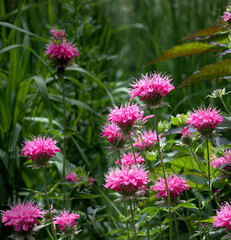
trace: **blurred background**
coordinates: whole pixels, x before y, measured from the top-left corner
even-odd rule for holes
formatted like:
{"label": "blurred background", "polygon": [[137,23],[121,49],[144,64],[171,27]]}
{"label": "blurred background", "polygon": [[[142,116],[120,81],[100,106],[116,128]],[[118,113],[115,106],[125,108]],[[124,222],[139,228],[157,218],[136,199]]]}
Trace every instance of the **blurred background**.
{"label": "blurred background", "polygon": [[[52,135],[62,144],[62,139],[57,132],[62,129],[62,115],[61,84],[54,77],[56,71],[49,66],[44,55],[45,47],[51,37],[50,30],[55,26],[60,29],[65,29],[70,41],[77,44],[80,56],[74,61],[80,68],[75,71],[69,70],[65,71],[67,107],[67,126],[76,132],[68,140],[67,158],[70,165],[84,166],[96,180],[96,186],[92,191],[96,194],[108,194],[103,187],[105,173],[114,160],[112,155],[108,158],[104,142],[100,136],[100,129],[105,122],[109,107],[123,103],[129,100],[129,85],[142,74],[156,72],[166,73],[172,77],[174,86],[179,86],[183,80],[205,65],[211,64],[217,61],[217,53],[206,53],[162,61],[147,67],[145,65],[161,56],[163,52],[175,45],[179,44],[179,40],[191,34],[209,26],[222,16],[230,1],[224,0],[82,0],[50,0],[44,1],[0,0],[0,127],[0,209],[6,209],[7,204],[15,201],[19,198],[32,198],[36,194],[23,189],[31,189],[42,191],[41,177],[40,173],[34,175],[34,170],[26,167],[27,163],[20,155],[21,145],[25,139],[41,134]],[[221,78],[195,83],[172,91],[166,99],[172,107],[164,107],[160,112],[162,120],[169,120],[171,115],[185,112],[197,106],[214,104],[219,107],[223,107],[217,99],[205,98],[212,90],[225,87],[229,91],[231,83],[229,79]],[[87,200],[83,203],[73,201],[72,208],[87,211],[86,216],[90,222],[82,233],[85,239],[108,239],[105,235],[114,223],[112,215],[110,220],[106,214],[111,209],[115,210],[110,204],[110,200],[101,199]],[[47,182],[51,184],[56,178],[61,176],[61,167],[62,155],[57,157],[57,166],[49,170]],[[41,81],[45,82],[49,98],[41,89]],[[1,225],[0,231],[4,237],[7,234]],[[224,100],[227,105],[230,101],[230,97],[226,96]],[[97,217],[91,219],[95,212]],[[48,123],[51,118],[54,124]]]}

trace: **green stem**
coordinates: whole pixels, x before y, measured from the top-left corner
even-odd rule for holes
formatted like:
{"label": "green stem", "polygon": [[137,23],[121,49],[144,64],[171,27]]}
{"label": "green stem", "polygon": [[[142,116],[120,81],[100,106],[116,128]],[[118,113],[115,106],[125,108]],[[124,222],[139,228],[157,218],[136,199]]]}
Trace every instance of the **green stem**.
{"label": "green stem", "polygon": [[181,239],[180,238],[179,230],[176,217],[176,215],[173,211],[173,215],[175,223],[177,236],[177,240]]}
{"label": "green stem", "polygon": [[[198,199],[199,211],[199,217],[201,220],[201,207],[200,192],[199,191],[197,178],[195,172],[194,175],[197,191],[198,195]],[[194,168],[193,159],[191,154],[190,154],[190,158],[192,167],[193,170]],[[190,150],[189,148],[189,152],[191,153]]]}
{"label": "green stem", "polygon": [[210,171],[210,162],[209,147],[209,141],[207,137],[206,139],[207,155],[208,171],[208,182],[209,198],[209,216],[211,216],[212,211],[211,196],[211,178],[210,174],[211,176]]}
{"label": "green stem", "polygon": [[158,215],[160,220],[159,222],[158,220],[160,228],[159,235],[160,233],[159,238],[161,240],[162,238],[162,232],[161,225],[162,223],[161,218],[160,211],[158,211]]}
{"label": "green stem", "polygon": [[135,162],[137,165],[137,162],[134,149],[131,137],[131,135],[129,132],[129,138],[132,150],[134,157]]}
{"label": "green stem", "polygon": [[134,235],[134,239],[137,240],[136,229],[134,217],[134,214],[132,204],[132,200],[131,199],[129,200],[131,215],[132,220]]}
{"label": "green stem", "polygon": [[164,164],[163,160],[162,151],[160,145],[158,129],[157,111],[157,110],[158,109],[154,109],[155,128],[157,137],[157,142],[159,150],[159,154],[161,162],[161,164],[164,176],[165,184],[166,186],[167,196],[168,205],[169,219],[170,236],[170,240],[172,240],[172,218],[171,207],[171,203],[169,191],[167,180]]}
{"label": "green stem", "polygon": [[226,110],[228,114],[231,114],[229,110],[224,102],[222,97],[219,97],[222,103]]}
{"label": "green stem", "polygon": [[118,150],[118,154],[119,160],[120,165],[122,166],[121,159],[120,150]]}
{"label": "green stem", "polygon": [[[130,236],[129,232],[128,221],[126,221],[126,222],[127,236],[128,240],[130,240]],[[124,202],[124,209],[126,219],[128,216],[127,209],[127,205],[125,201]]]}
{"label": "green stem", "polygon": [[[149,231],[150,225],[149,220],[148,222],[146,218],[146,220],[147,234],[147,239],[150,240],[150,232]],[[146,206],[147,208],[148,205],[146,201],[144,201],[144,206]]]}
{"label": "green stem", "polygon": [[[63,67],[59,67],[61,68],[58,68],[58,76],[59,80],[62,82],[62,86],[63,92],[62,90],[63,100],[63,126],[64,130],[63,133],[64,137],[63,154],[63,179],[65,179],[66,165],[66,140],[67,142],[66,134],[65,129],[66,131],[66,111],[65,94],[65,88],[64,73],[65,69]],[[63,196],[64,210],[66,207],[66,188],[64,183],[63,185]]]}
{"label": "green stem", "polygon": [[42,167],[43,181],[44,187],[44,191],[47,207],[48,209],[51,222],[51,228],[52,232],[53,240],[57,240],[54,227],[52,215],[51,213],[49,201],[47,193],[46,183],[45,172],[44,167]]}

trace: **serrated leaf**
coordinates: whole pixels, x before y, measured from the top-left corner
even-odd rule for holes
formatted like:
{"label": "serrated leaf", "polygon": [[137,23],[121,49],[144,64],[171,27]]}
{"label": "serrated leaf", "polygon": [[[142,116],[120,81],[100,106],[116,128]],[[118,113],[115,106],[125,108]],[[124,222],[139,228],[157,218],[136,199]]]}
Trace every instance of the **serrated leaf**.
{"label": "serrated leaf", "polygon": [[203,67],[198,71],[193,74],[183,81],[178,87],[179,88],[195,83],[211,79],[227,76],[231,75],[231,59],[225,59],[227,60],[220,61],[210,65],[207,65]]}
{"label": "serrated leaf", "polygon": [[227,48],[217,46],[211,44],[211,45],[204,43],[198,42],[194,42],[192,43],[188,43],[180,45],[177,45],[169,49],[162,54],[162,56],[149,63],[146,65],[144,66],[146,67],[157,62],[161,61],[175,58],[185,56],[202,53],[205,52],[215,52],[223,50],[221,49],[225,49]]}
{"label": "serrated leaf", "polygon": [[196,32],[196,33],[191,34],[191,35],[180,40],[179,42],[182,41],[193,39],[204,37],[205,37],[218,34],[227,31],[230,27],[231,26],[222,19],[218,19],[210,26],[206,28]]}

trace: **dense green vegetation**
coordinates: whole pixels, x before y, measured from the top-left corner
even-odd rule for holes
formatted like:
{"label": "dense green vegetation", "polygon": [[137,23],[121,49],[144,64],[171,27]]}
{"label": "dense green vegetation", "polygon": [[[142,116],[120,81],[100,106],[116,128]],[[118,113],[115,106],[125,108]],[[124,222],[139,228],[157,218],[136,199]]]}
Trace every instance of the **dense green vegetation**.
{"label": "dense green vegetation", "polygon": [[[111,194],[103,187],[104,181],[104,175],[117,157],[115,153],[109,156],[104,141],[100,135],[102,126],[105,122],[109,107],[123,103],[129,100],[129,85],[135,79],[148,72],[161,72],[169,74],[173,79],[176,90],[165,98],[172,105],[159,110],[161,120],[170,120],[170,115],[174,116],[179,113],[185,113],[197,106],[213,104],[224,111],[223,106],[217,99],[204,98],[217,88],[224,88],[230,91],[231,83],[229,77],[213,78],[177,88],[186,78],[204,66],[222,59],[228,59],[228,55],[217,58],[218,52],[207,52],[158,62],[145,67],[149,63],[158,58],[168,49],[177,44],[183,44],[179,40],[212,24],[222,15],[226,6],[231,2],[226,0],[116,0],[50,0],[44,1],[28,0],[8,1],[0,0],[0,172],[0,209],[5,210],[8,204],[14,202],[18,199],[35,198],[43,207],[45,203],[43,197],[37,193],[43,191],[42,176],[40,172],[27,167],[29,162],[20,155],[22,145],[25,139],[41,134],[54,136],[62,148],[63,113],[62,97],[62,84],[58,80],[55,70],[48,64],[44,55],[45,46],[50,40],[50,31],[54,25],[65,30],[72,43],[77,43],[79,57],[75,59],[75,65],[69,67],[65,72],[68,138],[67,149],[67,168],[74,166],[85,166],[87,172],[97,180],[87,196],[76,195],[74,200],[68,204],[70,208],[80,212],[82,218],[78,224],[82,230],[78,239],[114,239],[113,233],[110,237],[106,234],[114,229],[119,229],[118,222],[122,207],[114,204],[115,195]],[[55,181],[62,178],[62,153],[55,156],[56,166],[47,169],[47,180],[50,189]],[[59,200],[62,186],[56,188],[58,196],[52,195],[53,201],[62,210],[62,204]],[[1,239],[6,239],[10,231],[0,225]],[[46,239],[46,231],[42,229],[39,239]],[[230,94],[224,97],[224,102],[229,106]],[[230,140],[230,133],[224,132],[225,142]],[[154,128],[154,123],[150,122],[150,126]],[[187,230],[185,225],[182,232]]]}

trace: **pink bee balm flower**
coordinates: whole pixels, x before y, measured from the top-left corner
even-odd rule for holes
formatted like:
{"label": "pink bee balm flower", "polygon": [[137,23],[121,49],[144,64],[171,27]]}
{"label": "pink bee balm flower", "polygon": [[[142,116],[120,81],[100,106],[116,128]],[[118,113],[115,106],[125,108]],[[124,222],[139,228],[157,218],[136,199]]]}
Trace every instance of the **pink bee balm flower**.
{"label": "pink bee balm flower", "polygon": [[12,226],[14,231],[19,232],[29,232],[33,233],[33,227],[37,225],[38,223],[38,218],[43,218],[45,212],[40,209],[39,206],[35,205],[35,203],[31,201],[27,201],[29,202],[22,202],[24,203],[19,202],[17,205],[11,206],[10,205],[11,210],[2,211],[2,223],[5,223],[5,226]]}
{"label": "pink bee balm flower", "polygon": [[213,168],[218,168],[223,164],[227,164],[227,166],[223,167],[223,169],[228,170],[230,170],[231,166],[231,150],[229,149],[230,150],[226,150],[223,155],[222,157],[216,158],[216,156],[213,156],[212,159],[215,159],[211,161],[211,166],[215,167]]}
{"label": "pink bee balm flower", "polygon": [[47,58],[50,59],[53,64],[57,67],[63,67],[65,68],[71,61],[74,57],[79,55],[76,47],[74,46],[77,44],[72,45],[68,42],[64,41],[65,42],[61,42],[55,43],[57,42],[52,42],[48,45],[46,46],[47,50],[46,52],[45,50],[45,55],[47,55]]}
{"label": "pink bee balm flower", "polygon": [[116,168],[115,170],[111,169],[109,173],[105,175],[106,179],[106,184],[104,185],[105,187],[120,193],[120,194],[130,196],[137,192],[137,191],[142,190],[145,185],[149,182],[148,177],[148,171],[146,171],[138,166],[131,167],[127,166],[122,166],[122,168]]}
{"label": "pink bee balm flower", "polygon": [[89,180],[89,186],[92,186],[95,181],[96,180],[92,177],[90,177]]}
{"label": "pink bee balm flower", "polygon": [[72,213],[70,215],[69,211],[65,211],[65,209],[63,213],[62,211],[59,216],[54,217],[54,219],[53,223],[59,225],[58,227],[60,230],[61,231],[65,233],[71,233],[75,231],[77,223],[74,221],[81,216],[80,215]]}
{"label": "pink bee balm flower", "polygon": [[114,147],[119,149],[123,147],[126,141],[124,139],[122,135],[121,130],[116,124],[112,123],[108,123],[103,127],[102,131],[101,136],[106,138],[107,141]]}
{"label": "pink bee balm flower", "polygon": [[66,175],[66,180],[67,180],[74,184],[75,183],[77,178],[76,174],[70,171],[69,172],[67,176]]}
{"label": "pink bee balm flower", "polygon": [[68,35],[66,33],[65,35],[65,30],[58,30],[54,27],[51,31],[50,29],[50,32],[53,36],[55,38],[59,38],[57,39],[64,38]]}
{"label": "pink bee balm flower", "polygon": [[[121,159],[121,163],[122,165],[126,165],[131,166],[135,164],[135,161],[133,153],[129,152],[128,154],[123,154],[122,158]],[[137,164],[141,164],[140,165],[144,163],[145,161],[145,159],[141,157],[138,153],[135,153],[136,160]],[[118,159],[115,163],[116,164],[120,164]]]}
{"label": "pink bee balm flower", "polygon": [[119,109],[116,105],[114,109],[110,109],[110,113],[108,116],[108,121],[110,121],[120,127],[125,133],[130,132],[131,132],[132,128],[137,122],[138,121],[142,121],[140,122],[145,123],[149,117],[150,118],[154,116],[152,115],[148,116],[144,118],[143,119],[144,112],[139,110],[139,108],[136,104],[132,104],[132,105],[127,104],[123,107],[122,105]]}
{"label": "pink bee balm flower", "polygon": [[225,230],[230,230],[231,228],[231,205],[228,203],[224,203],[226,204],[222,205],[220,211],[217,211],[217,216],[214,217],[214,219],[213,226],[215,227],[219,227],[227,229]]}
{"label": "pink bee balm flower", "polygon": [[131,100],[137,96],[142,101],[146,104],[150,106],[154,106],[158,104],[161,100],[165,96],[170,93],[170,91],[174,89],[174,86],[170,83],[172,79],[166,76],[160,74],[154,73],[155,74],[150,74],[148,77],[148,74],[142,76],[140,80],[136,80],[132,86],[133,88],[131,92],[130,91],[131,96]]}
{"label": "pink bee balm flower", "polygon": [[[169,175],[171,176],[166,176],[170,197],[173,198],[180,196],[184,190],[189,190],[189,185],[187,184],[187,180],[184,179],[180,177],[182,176],[173,175]],[[164,179],[160,177],[159,176],[159,181],[155,181],[155,185],[150,189],[156,191],[157,193],[155,197],[158,198],[166,198],[167,196],[166,184]]]}
{"label": "pink bee balm flower", "polygon": [[[147,133],[147,131],[142,132],[144,133],[140,135],[138,139],[137,138],[133,138],[135,142],[134,145],[134,147],[139,147],[140,151],[146,150],[150,148],[150,147],[154,145],[155,142],[157,142],[157,138],[156,131],[152,132],[150,129]],[[161,140],[161,136],[159,136],[159,140]]]}
{"label": "pink bee balm flower", "polygon": [[183,143],[187,145],[193,144],[192,143],[192,138],[190,132],[188,130],[189,127],[183,127],[185,128],[180,130],[180,131],[182,135],[181,138],[182,143]]}
{"label": "pink bee balm flower", "polygon": [[222,15],[222,19],[226,22],[229,22],[231,18],[231,13],[229,12],[225,12],[223,16]]}
{"label": "pink bee balm flower", "polygon": [[213,109],[210,107],[204,109],[200,108],[199,108],[193,112],[191,112],[187,121],[190,125],[190,126],[194,126],[194,128],[204,136],[210,136],[212,132],[220,123],[224,121],[223,117],[219,114],[220,112],[215,109]]}
{"label": "pink bee balm flower", "polygon": [[22,151],[21,155],[30,159],[31,159],[38,168],[45,165],[51,164],[51,162],[49,162],[50,158],[52,158],[55,154],[56,156],[56,152],[60,152],[60,149],[55,145],[56,143],[57,142],[52,140],[54,139],[47,137],[47,138],[39,136],[39,137],[33,139],[32,141],[26,140],[22,149]]}

